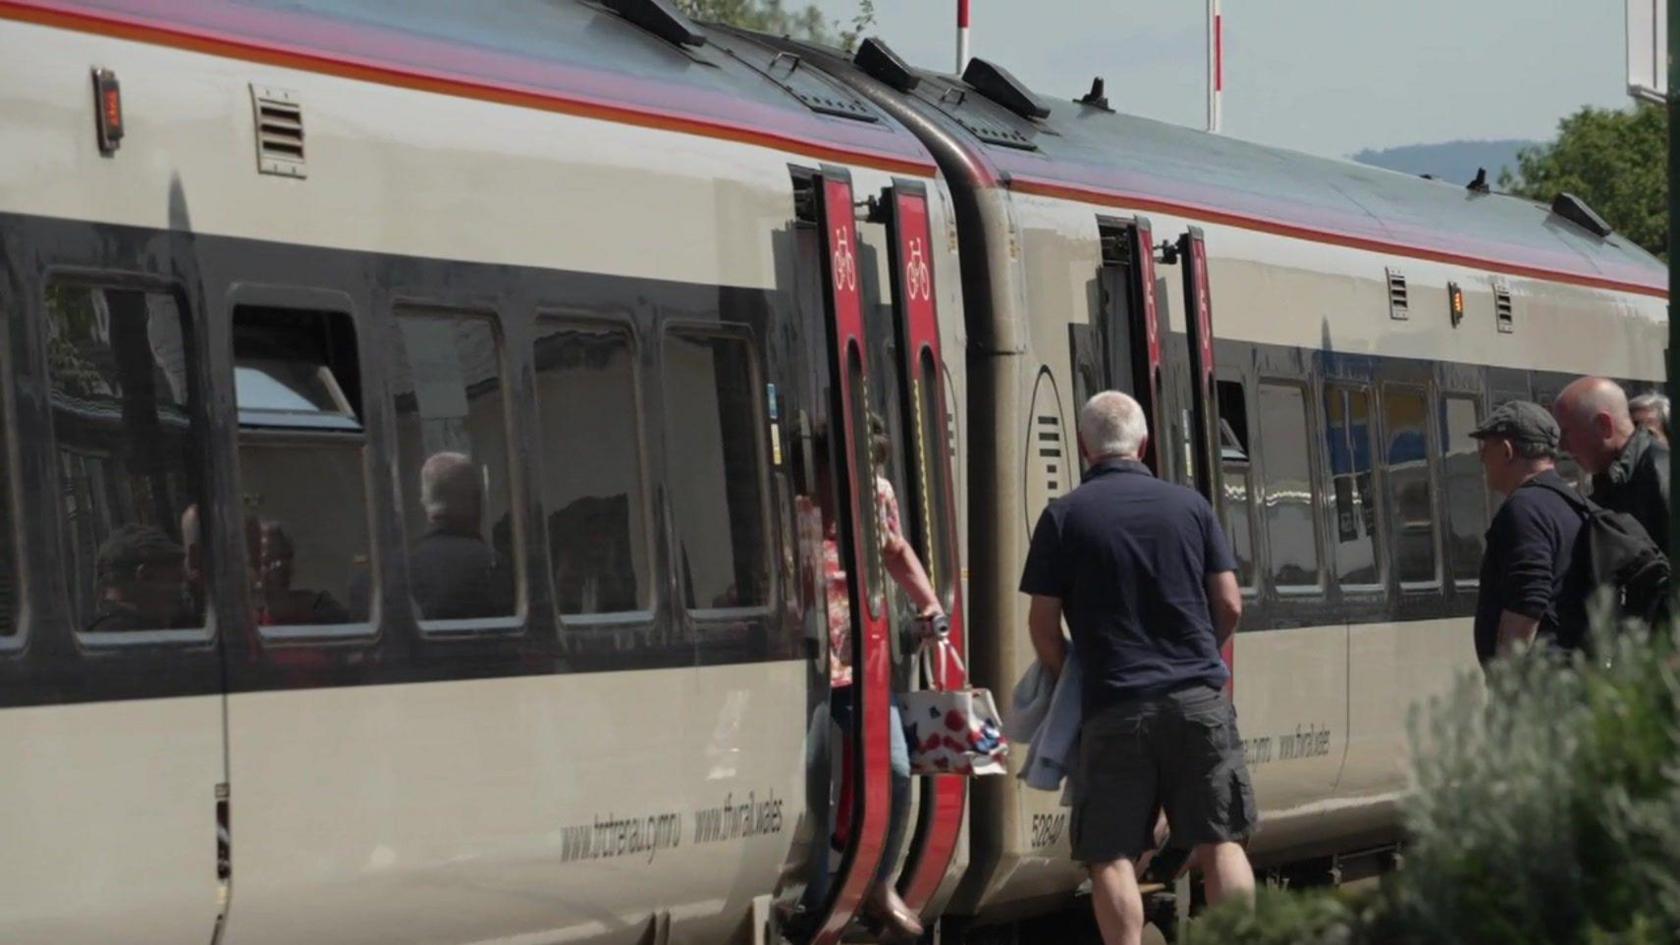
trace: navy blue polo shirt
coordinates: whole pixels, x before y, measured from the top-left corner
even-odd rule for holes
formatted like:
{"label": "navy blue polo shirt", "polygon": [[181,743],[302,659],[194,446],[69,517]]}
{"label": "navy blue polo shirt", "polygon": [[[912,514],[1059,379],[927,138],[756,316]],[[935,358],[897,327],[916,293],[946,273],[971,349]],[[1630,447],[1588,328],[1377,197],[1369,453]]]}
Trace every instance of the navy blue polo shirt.
{"label": "navy blue polo shirt", "polygon": [[1590,579],[1574,561],[1574,550],[1585,518],[1567,500],[1540,484],[1573,489],[1553,468],[1526,481],[1509,496],[1496,513],[1486,534],[1473,632],[1478,659],[1485,665],[1497,654],[1498,624],[1503,610],[1540,620],[1537,637],[1564,648],[1577,648],[1586,625],[1585,602],[1590,593]]}
{"label": "navy blue polo shirt", "polygon": [[1222,687],[1230,677],[1218,650],[1204,582],[1209,575],[1236,570],[1232,550],[1207,500],[1191,489],[1157,480],[1140,461],[1107,459],[1087,471],[1079,488],[1047,505],[1034,530],[1019,589],[1024,593],[1059,598],[1082,670],[1085,710],[1088,714],[1119,701],[1167,692],[1195,684]]}

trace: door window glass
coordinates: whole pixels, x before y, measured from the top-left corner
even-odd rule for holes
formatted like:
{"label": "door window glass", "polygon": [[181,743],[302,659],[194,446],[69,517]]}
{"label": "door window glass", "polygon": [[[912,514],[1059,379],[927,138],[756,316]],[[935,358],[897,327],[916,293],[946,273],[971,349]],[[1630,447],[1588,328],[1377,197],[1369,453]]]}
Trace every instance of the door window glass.
{"label": "door window glass", "polygon": [[634,366],[634,348],[627,330],[542,321],[535,348],[543,469],[541,492],[555,599],[561,614],[582,615],[646,610],[650,607],[651,581]]}
{"label": "door window glass", "polygon": [[1478,451],[1479,442],[1469,436],[1480,420],[1479,400],[1469,397],[1447,396],[1444,407],[1444,496],[1448,509],[1448,558],[1453,578],[1461,585],[1477,584],[1489,518],[1487,489]]}
{"label": "door window glass", "polygon": [[516,554],[499,337],[489,318],[467,314],[408,311],[398,313],[392,356],[392,386],[398,438],[398,470],[406,529],[409,591],[421,621],[454,621],[506,617],[516,613]]}
{"label": "door window glass", "polygon": [[1384,457],[1395,516],[1396,568],[1401,585],[1424,586],[1438,581],[1435,544],[1432,487],[1429,463],[1427,399],[1423,389],[1390,385],[1383,389],[1383,403],[1385,438]]}
{"label": "door window glass", "polygon": [[0,401],[0,636],[10,636],[16,632],[16,619],[19,602],[19,595],[13,548],[12,509],[10,502],[9,449],[6,428],[4,403]]}
{"label": "door window glass", "polygon": [[1320,588],[1321,576],[1310,454],[1311,447],[1305,390],[1296,384],[1270,382],[1259,385],[1260,447],[1264,480],[1263,507],[1273,583],[1280,589]]}
{"label": "door window glass", "polygon": [[736,335],[673,331],[663,340],[662,353],[666,409],[666,443],[673,474],[670,487],[684,602],[691,610],[762,606],[770,601],[769,561],[765,506],[765,471],[758,432],[764,425],[751,344],[744,338]]}
{"label": "door window glass", "polygon": [[366,620],[370,593],[369,538],[356,342],[352,319],[338,312],[241,306],[232,315],[236,397],[240,418],[240,486],[248,519],[245,532],[252,543],[257,621],[262,626],[330,625]]}
{"label": "door window glass", "polygon": [[925,347],[921,353],[913,388],[915,411],[912,421],[918,452],[917,474],[920,479],[920,490],[924,500],[914,514],[922,521],[921,533],[925,539],[925,547],[919,549],[926,564],[931,582],[947,608],[951,605],[954,588],[954,565],[947,539],[952,513],[948,506],[946,457],[942,449],[946,422],[940,407],[940,374],[931,349]]}
{"label": "door window glass", "polygon": [[1220,505],[1223,526],[1230,539],[1236,560],[1239,585],[1244,588],[1254,588],[1254,559],[1252,519],[1253,469],[1249,451],[1249,430],[1245,391],[1241,382],[1220,380],[1216,385],[1220,423],[1220,447],[1223,495]]}
{"label": "door window glass", "polygon": [[1374,501],[1370,395],[1367,389],[1329,385],[1325,392],[1327,441],[1333,516],[1332,536],[1334,541],[1336,576],[1344,587],[1375,587],[1382,581],[1378,550],[1376,505]]}
{"label": "door window glass", "polygon": [[191,339],[175,297],[161,292],[57,283],[46,290],[48,374],[59,474],[59,509],[68,558],[61,563],[68,582],[75,625],[84,632],[115,633],[201,626],[206,585],[197,510],[199,484],[194,461],[200,429],[191,404]]}

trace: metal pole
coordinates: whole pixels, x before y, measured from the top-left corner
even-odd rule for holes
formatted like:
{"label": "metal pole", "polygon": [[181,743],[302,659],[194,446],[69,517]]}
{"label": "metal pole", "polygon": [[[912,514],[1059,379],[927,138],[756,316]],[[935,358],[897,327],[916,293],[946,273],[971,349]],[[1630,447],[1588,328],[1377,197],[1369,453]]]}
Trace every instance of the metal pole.
{"label": "metal pole", "polygon": [[1206,55],[1207,77],[1207,130],[1212,133],[1219,133],[1221,129],[1221,99],[1223,80],[1222,43],[1222,16],[1220,10],[1220,0],[1207,0],[1207,51]]}
{"label": "metal pole", "polygon": [[956,74],[961,76],[970,57],[970,0],[957,0],[957,37]]}

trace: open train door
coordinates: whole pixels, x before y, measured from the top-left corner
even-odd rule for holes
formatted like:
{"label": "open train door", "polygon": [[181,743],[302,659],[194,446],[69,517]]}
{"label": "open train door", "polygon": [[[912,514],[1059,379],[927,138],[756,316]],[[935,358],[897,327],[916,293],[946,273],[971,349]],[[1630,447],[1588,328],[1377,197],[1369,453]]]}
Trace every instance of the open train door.
{"label": "open train door", "polygon": [[851,179],[844,169],[826,167],[812,176],[822,269],[830,370],[831,455],[840,560],[848,575],[852,638],[852,729],[844,749],[851,774],[850,809],[840,813],[847,825],[841,863],[819,912],[810,941],[815,945],[837,943],[868,893],[884,851],[890,813],[890,736],[891,660],[882,563],[867,426],[871,385],[859,287],[858,244]]}
{"label": "open train door", "polygon": [[1101,266],[1099,272],[1100,306],[1094,337],[1088,342],[1089,355],[1076,337],[1075,361],[1088,364],[1087,369],[1075,372],[1078,407],[1090,396],[1107,388],[1131,394],[1144,408],[1151,434],[1143,460],[1160,478],[1174,479],[1176,472],[1172,451],[1157,446],[1165,441],[1156,432],[1170,429],[1171,406],[1163,366],[1162,324],[1158,312],[1152,233],[1149,221],[1142,217],[1127,219],[1101,216],[1097,218],[1101,249]]}
{"label": "open train door", "polygon": [[[1218,511],[1223,498],[1222,478],[1224,441],[1219,415],[1213,340],[1211,297],[1207,269],[1207,254],[1202,229],[1192,226],[1179,239],[1177,248],[1182,270],[1191,394],[1185,440],[1188,445],[1186,459],[1190,467],[1185,477]],[[1224,644],[1222,655],[1228,667],[1234,668],[1234,638]]]}
{"label": "open train door", "polygon": [[[946,404],[942,354],[931,251],[932,241],[927,192],[922,182],[896,180],[883,197],[890,237],[894,316],[900,359],[899,402],[905,422],[904,443],[898,445],[905,457],[909,488],[904,509],[912,542],[947,613],[950,624],[950,643],[966,657],[964,624],[958,580],[958,542],[948,423],[950,405]],[[922,777],[917,822],[898,885],[902,898],[913,911],[924,912],[946,878],[960,840],[967,796],[967,778],[954,776]],[[959,664],[947,667],[946,687],[966,686],[965,669]]]}

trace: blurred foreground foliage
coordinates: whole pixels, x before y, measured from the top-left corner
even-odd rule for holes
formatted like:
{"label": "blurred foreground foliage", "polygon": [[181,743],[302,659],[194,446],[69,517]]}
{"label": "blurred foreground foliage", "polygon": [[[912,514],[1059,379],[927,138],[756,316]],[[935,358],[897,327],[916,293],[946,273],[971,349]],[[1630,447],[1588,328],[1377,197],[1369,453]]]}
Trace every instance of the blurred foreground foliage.
{"label": "blurred foreground foliage", "polygon": [[1600,648],[1609,658],[1595,662],[1534,655],[1498,664],[1488,680],[1464,679],[1449,698],[1432,703],[1412,720],[1415,791],[1406,804],[1407,844],[1403,867],[1367,893],[1262,889],[1253,910],[1230,904],[1209,910],[1188,927],[1193,945],[1300,943],[1307,945],[1565,945],[1651,945],[1680,942],[1680,674],[1676,630],[1662,633],[1623,632]]}

